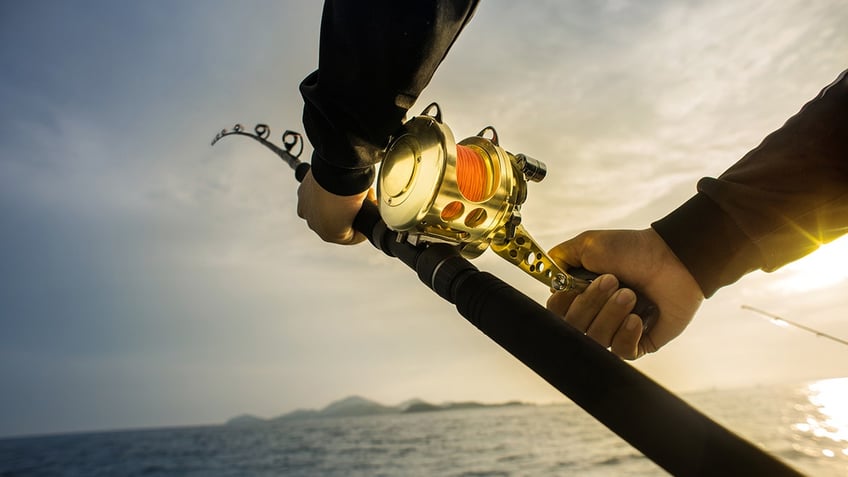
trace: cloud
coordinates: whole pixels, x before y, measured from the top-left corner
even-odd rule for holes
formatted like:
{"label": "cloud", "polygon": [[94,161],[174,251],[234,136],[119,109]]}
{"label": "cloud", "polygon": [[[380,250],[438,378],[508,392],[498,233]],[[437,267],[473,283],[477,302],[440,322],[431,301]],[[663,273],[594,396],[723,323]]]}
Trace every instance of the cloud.
{"label": "cloud", "polygon": [[[719,174],[794,113],[844,67],[838,34],[845,13],[835,4],[789,3],[776,9],[749,2],[653,2],[609,4],[572,4],[546,3],[529,10],[515,5],[481,6],[479,26],[472,23],[436,78],[434,98],[446,96],[443,106],[459,137],[479,131],[481,120],[497,126],[503,144],[548,162],[551,180],[531,189],[531,201],[544,201],[555,214],[564,214],[568,222],[596,224],[621,220],[630,212],[658,201],[687,180],[693,185],[700,176]],[[457,93],[474,89],[475,96],[458,98]],[[601,184],[616,184],[614,196]]]}
{"label": "cloud", "polygon": [[[0,249],[0,380],[16,393],[0,398],[0,434],[212,420],[250,409],[267,415],[356,392],[392,402],[425,392],[430,399],[517,398],[515,388],[534,396],[550,396],[550,389],[456,315],[455,311],[422,286],[405,266],[363,245],[353,249],[321,244],[294,214],[296,184],[289,169],[256,143],[231,137],[210,149],[209,142],[220,128],[266,121],[276,137],[285,128],[299,129],[301,104],[296,85],[316,64],[320,3],[255,1],[244,4],[222,2],[173,6],[92,2],[72,6],[27,4],[4,10],[0,32],[0,58],[7,65],[0,83],[0,225],[5,246]],[[448,123],[460,139],[494,124],[505,148],[547,161],[550,173],[542,184],[532,184],[524,214],[527,228],[547,246],[587,227],[643,226],[692,194],[698,176],[719,173],[830,81],[843,66],[845,11],[838,2],[811,5],[798,1],[767,9],[755,3],[590,2],[564,3],[551,0],[527,7],[507,0],[483,4],[413,111],[434,99],[441,102]],[[723,291],[693,331],[661,358],[644,365],[677,384],[697,375],[718,377],[721,360],[710,363],[712,338],[726,332],[736,294]],[[543,301],[547,291],[489,252],[475,262]],[[777,298],[760,289],[761,277],[749,277],[741,290],[767,300]],[[669,359],[687,365],[667,370]],[[63,396],[64,408],[49,396]],[[756,324],[740,330],[756,334]]]}

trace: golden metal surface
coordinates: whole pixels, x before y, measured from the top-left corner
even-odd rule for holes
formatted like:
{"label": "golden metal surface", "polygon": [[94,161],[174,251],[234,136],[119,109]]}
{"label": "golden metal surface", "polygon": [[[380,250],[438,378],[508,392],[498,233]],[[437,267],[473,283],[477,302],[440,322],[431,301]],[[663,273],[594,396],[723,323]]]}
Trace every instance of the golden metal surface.
{"label": "golden metal surface", "polygon": [[518,225],[515,229],[513,240],[504,241],[494,240],[490,246],[494,252],[526,273],[550,288],[560,291],[574,288],[573,280],[568,280],[572,277],[567,274],[551,259],[531,236],[522,225]]}
{"label": "golden metal surface", "polygon": [[[471,149],[481,161],[483,177],[474,177],[482,195],[474,200],[465,196],[459,186],[457,166],[457,144],[450,129],[442,123],[438,105],[432,104],[422,114],[405,123],[388,148],[380,170],[377,186],[379,210],[387,226],[393,230],[407,233],[411,242],[426,241],[456,244],[466,258],[475,258],[491,246],[496,253],[552,289],[560,290],[580,287],[576,280],[558,267],[520,224],[519,208],[527,196],[527,179],[523,171],[528,161],[532,161],[532,179],[539,181],[544,175],[544,164],[520,154],[516,156],[499,147],[496,130],[488,126],[477,135],[462,140],[459,145]],[[491,133],[491,138],[484,137],[487,131]],[[435,108],[435,114],[426,114]]]}
{"label": "golden metal surface", "polygon": [[394,230],[421,233],[422,224],[431,221],[431,209],[445,174],[445,169],[455,162],[455,152],[445,148],[446,143],[454,144],[453,136],[449,129],[429,116],[418,116],[405,124],[398,138],[394,140],[387,151],[381,167],[377,188],[381,215],[388,226]]}

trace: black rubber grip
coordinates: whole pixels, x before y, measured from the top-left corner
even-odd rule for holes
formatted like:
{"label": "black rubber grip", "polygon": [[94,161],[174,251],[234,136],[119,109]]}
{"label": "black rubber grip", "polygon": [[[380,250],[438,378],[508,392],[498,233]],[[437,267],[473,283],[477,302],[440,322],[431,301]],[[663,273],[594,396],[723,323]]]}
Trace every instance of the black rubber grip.
{"label": "black rubber grip", "polygon": [[[636,295],[637,300],[632,312],[638,315],[643,320],[643,333],[649,332],[652,328],[659,316],[659,308],[655,303],[643,295],[637,290],[629,286],[625,283],[620,283],[618,288],[627,288],[633,290]],[[567,269],[567,273],[577,278],[591,282],[600,275],[581,267],[575,267]]]}
{"label": "black rubber grip", "polygon": [[363,233],[373,244],[372,232],[377,223],[380,222],[381,218],[379,211],[378,206],[366,199],[362,204],[362,207],[354,219],[353,228],[357,231]]}
{"label": "black rubber grip", "polygon": [[298,164],[295,170],[295,176],[298,182],[302,182],[303,179],[307,174],[311,167],[309,163],[303,162]]}

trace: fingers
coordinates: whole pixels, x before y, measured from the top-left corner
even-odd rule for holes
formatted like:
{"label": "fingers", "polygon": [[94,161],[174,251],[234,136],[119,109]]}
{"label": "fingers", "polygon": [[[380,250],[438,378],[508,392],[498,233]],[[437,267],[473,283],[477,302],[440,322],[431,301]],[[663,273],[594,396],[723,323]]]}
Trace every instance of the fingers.
{"label": "fingers", "polygon": [[586,243],[584,239],[585,233],[557,245],[550,250],[548,254],[556,263],[563,267],[584,266],[581,260]]}
{"label": "fingers", "polygon": [[551,311],[561,316],[564,316],[572,303],[579,295],[577,292],[555,292],[548,298],[546,306]]}
{"label": "fingers", "polygon": [[593,339],[605,347],[609,348],[612,344],[613,338],[619,330],[635,304],[636,299],[634,292],[628,289],[619,289],[603,304],[601,309],[594,318],[586,331],[587,336]]}
{"label": "fingers", "polygon": [[636,314],[629,314],[624,320],[611,342],[611,351],[618,356],[624,359],[635,360],[644,353],[639,351],[639,344],[642,333],[642,321]]}
{"label": "fingers", "polygon": [[307,226],[326,242],[347,245],[359,243],[367,239],[364,235],[355,231],[352,227],[353,222],[362,205],[364,200],[374,200],[374,194],[372,190],[349,196],[339,196],[323,189],[314,179],[310,171],[306,175],[297,190],[298,199],[297,210],[298,216],[307,221]]}
{"label": "fingers", "polygon": [[618,286],[618,280],[613,276],[608,274],[602,275],[592,282],[588,288],[575,299],[565,314],[565,321],[584,333],[588,332],[590,326],[612,296]]}
{"label": "fingers", "polygon": [[639,343],[642,332],[642,323],[640,318],[631,312],[636,302],[635,293],[629,289],[618,289],[619,283],[615,276],[606,274],[599,277],[581,294],[567,293],[554,293],[547,301],[548,309],[564,317],[565,321],[617,355],[625,359],[636,359],[640,354]]}

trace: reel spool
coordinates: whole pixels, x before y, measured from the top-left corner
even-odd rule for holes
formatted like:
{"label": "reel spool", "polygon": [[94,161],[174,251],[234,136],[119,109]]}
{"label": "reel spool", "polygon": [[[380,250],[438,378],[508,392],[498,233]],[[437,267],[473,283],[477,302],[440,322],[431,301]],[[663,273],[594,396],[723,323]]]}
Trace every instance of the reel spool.
{"label": "reel spool", "polygon": [[491,247],[493,251],[534,278],[556,291],[585,289],[591,281],[571,276],[557,266],[529,234],[521,223],[520,208],[527,198],[527,181],[539,182],[546,176],[546,165],[522,154],[513,154],[500,147],[496,131],[490,126],[473,136],[456,143],[452,132],[442,121],[438,104],[432,103],[421,114],[405,123],[389,145],[381,166],[377,187],[380,214],[388,227],[403,234],[410,243],[435,242],[457,245],[465,258],[475,258]]}

